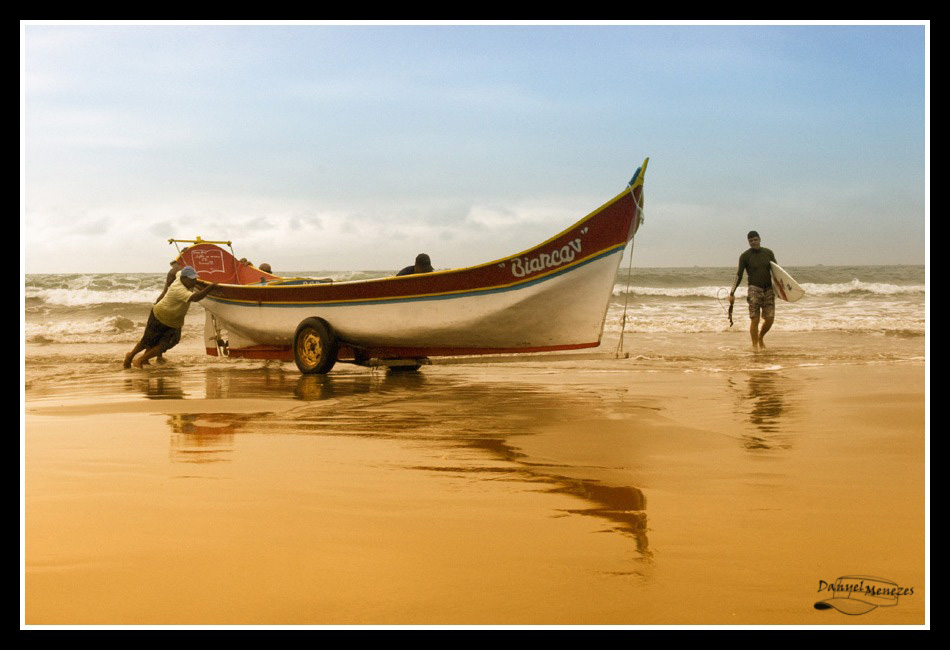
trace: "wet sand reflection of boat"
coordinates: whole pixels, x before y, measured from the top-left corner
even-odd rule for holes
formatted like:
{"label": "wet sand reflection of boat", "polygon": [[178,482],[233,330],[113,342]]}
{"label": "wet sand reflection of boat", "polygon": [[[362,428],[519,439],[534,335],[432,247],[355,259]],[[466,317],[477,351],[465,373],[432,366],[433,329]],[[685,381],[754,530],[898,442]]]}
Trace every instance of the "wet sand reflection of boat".
{"label": "wet sand reflection of boat", "polygon": [[370,359],[385,359],[388,365],[418,367],[427,357],[546,352],[597,347],[600,343],[607,308],[623,252],[643,221],[643,180],[648,158],[621,193],[564,231],[527,251],[474,267],[379,279],[337,282],[300,278],[283,278],[242,263],[215,242],[197,240],[170,240],[193,244],[179,255],[182,262],[197,268],[200,280],[221,285],[201,303],[206,309],[205,347],[209,355],[294,360],[304,374],[324,374],[339,360],[366,365]]}

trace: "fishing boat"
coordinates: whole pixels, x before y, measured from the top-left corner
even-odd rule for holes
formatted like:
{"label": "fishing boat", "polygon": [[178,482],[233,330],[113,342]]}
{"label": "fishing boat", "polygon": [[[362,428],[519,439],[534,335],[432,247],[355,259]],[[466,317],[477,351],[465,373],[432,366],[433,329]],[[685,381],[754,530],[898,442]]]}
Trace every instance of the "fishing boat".
{"label": "fishing boat", "polygon": [[337,361],[368,365],[371,360],[385,360],[389,366],[416,368],[432,357],[549,352],[598,347],[601,341],[606,313],[624,251],[643,221],[643,184],[648,158],[619,194],[559,234],[526,251],[477,266],[365,280],[345,281],[280,277],[236,258],[230,242],[170,239],[179,249],[179,263],[195,267],[200,281],[219,284],[201,303],[206,310],[205,347],[209,355],[294,361],[303,374],[327,374]]}

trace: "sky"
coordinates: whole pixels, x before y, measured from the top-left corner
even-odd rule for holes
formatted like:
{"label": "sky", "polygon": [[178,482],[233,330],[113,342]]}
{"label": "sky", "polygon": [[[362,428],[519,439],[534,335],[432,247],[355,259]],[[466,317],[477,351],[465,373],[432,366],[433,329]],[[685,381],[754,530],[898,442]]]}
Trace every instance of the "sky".
{"label": "sky", "polygon": [[645,220],[632,248],[634,267],[734,266],[753,228],[784,266],[926,263],[929,249],[929,24],[441,23],[335,24],[301,23],[81,23],[21,22],[20,253],[24,273],[163,272],[176,252],[169,239],[231,240],[236,256],[271,264],[278,274],[322,270],[389,270],[411,264],[417,252],[429,252],[437,269],[470,266],[514,254],[550,238],[619,193],[647,157]]}

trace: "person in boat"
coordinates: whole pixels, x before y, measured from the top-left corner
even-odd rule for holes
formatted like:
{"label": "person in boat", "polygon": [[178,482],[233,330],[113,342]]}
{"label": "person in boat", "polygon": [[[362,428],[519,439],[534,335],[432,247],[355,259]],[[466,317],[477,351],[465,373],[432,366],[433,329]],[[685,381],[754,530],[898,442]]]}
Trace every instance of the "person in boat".
{"label": "person in boat", "polygon": [[272,269],[270,265],[270,264],[265,262],[261,264],[258,268],[262,271],[266,272],[267,273],[272,273]]}
{"label": "person in boat", "polygon": [[405,267],[395,275],[400,276],[415,274],[432,272],[434,270],[429,257],[426,253],[421,253],[416,257],[414,265]]}
{"label": "person in boat", "polygon": [[[217,283],[211,283],[202,289],[195,291],[198,283],[197,273],[193,267],[187,266],[177,272],[175,280],[168,285],[160,298],[152,308],[142,337],[133,349],[125,357],[123,367],[128,368],[134,366],[139,368],[149,363],[150,359],[158,356],[174,346],[180,339],[185,316],[191,304],[201,300],[217,287]],[[144,349],[144,354],[136,361],[135,356]]]}
{"label": "person in boat", "polygon": [[775,295],[772,286],[771,267],[770,262],[777,262],[773,251],[761,246],[761,236],[755,231],[750,231],[747,236],[749,248],[740,255],[737,273],[728,298],[730,305],[734,303],[734,294],[741,282],[743,274],[747,274],[748,282],[748,301],[750,320],[750,333],[753,349],[764,348],[764,337],[773,325],[775,313]]}

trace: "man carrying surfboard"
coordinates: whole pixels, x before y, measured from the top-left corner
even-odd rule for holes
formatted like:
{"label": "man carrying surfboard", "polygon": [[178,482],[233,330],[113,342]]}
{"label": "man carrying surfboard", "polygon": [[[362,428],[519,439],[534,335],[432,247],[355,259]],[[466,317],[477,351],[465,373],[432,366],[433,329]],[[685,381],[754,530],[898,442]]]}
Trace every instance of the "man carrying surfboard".
{"label": "man carrying surfboard", "polygon": [[747,236],[750,248],[740,255],[737,274],[729,294],[729,302],[733,305],[735,291],[741,282],[744,272],[748,277],[748,300],[750,319],[750,335],[754,349],[764,348],[764,337],[774,323],[775,307],[775,294],[773,289],[771,263],[777,263],[773,252],[769,249],[761,246],[761,240],[757,231],[750,231]]}

